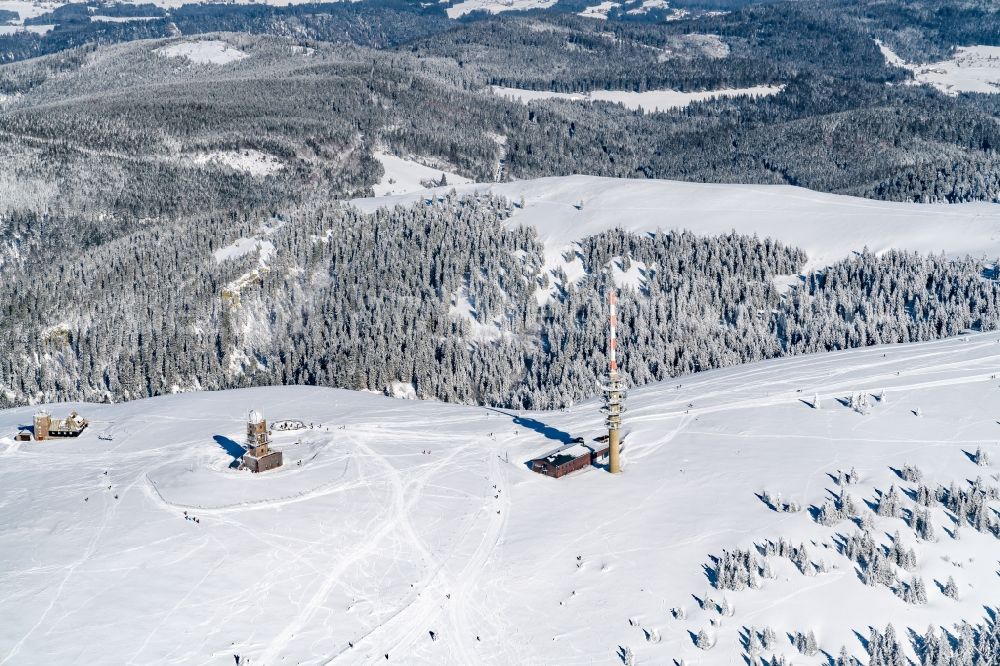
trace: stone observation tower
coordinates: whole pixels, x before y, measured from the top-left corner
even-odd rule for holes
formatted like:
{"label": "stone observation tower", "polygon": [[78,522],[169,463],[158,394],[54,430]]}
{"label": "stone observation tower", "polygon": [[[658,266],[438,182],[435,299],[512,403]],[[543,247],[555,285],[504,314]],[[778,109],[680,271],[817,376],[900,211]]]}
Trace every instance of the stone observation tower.
{"label": "stone observation tower", "polygon": [[608,349],[609,365],[607,383],[603,388],[604,394],[604,404],[602,411],[606,416],[606,424],[608,428],[609,460],[609,471],[614,474],[621,472],[620,455],[620,438],[621,416],[625,410],[624,401],[626,397],[625,384],[619,372],[617,361],[617,300],[616,293],[613,288],[609,294],[609,328]]}
{"label": "stone observation tower", "polygon": [[43,410],[36,413],[33,419],[33,431],[34,439],[38,441],[61,438],[76,438],[89,426],[89,421],[73,411],[65,419],[52,418],[49,413]]}
{"label": "stone observation tower", "polygon": [[51,424],[51,417],[46,411],[40,411],[34,415],[33,424],[33,430],[35,439],[39,441],[45,440],[49,438],[49,428]]}
{"label": "stone observation tower", "polygon": [[242,468],[250,470],[255,473],[270,470],[281,466],[283,461],[282,451],[271,451],[270,431],[267,426],[267,422],[257,410],[251,410],[248,416],[247,429],[246,452],[242,459]]}

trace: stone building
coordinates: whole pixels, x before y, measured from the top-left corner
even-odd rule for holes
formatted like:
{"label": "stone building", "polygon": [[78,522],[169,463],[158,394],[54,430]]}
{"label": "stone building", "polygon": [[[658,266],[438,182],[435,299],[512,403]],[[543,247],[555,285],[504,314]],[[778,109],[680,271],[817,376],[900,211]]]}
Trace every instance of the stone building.
{"label": "stone building", "polygon": [[280,467],[283,462],[282,452],[271,450],[270,432],[266,421],[259,412],[253,410],[249,412],[247,427],[246,452],[242,458],[241,467],[256,473]]}

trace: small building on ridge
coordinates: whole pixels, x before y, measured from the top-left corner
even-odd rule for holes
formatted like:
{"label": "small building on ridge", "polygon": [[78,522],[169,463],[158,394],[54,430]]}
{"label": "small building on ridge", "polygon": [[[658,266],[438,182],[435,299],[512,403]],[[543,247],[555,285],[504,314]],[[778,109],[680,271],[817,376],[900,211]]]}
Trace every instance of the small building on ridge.
{"label": "small building on ridge", "polygon": [[608,456],[609,450],[607,441],[595,447],[584,443],[571,443],[553,450],[538,458],[528,461],[532,471],[552,477],[557,478],[599,462]]}
{"label": "small building on ridge", "polygon": [[272,451],[270,447],[271,442],[266,420],[255,409],[249,412],[247,428],[246,453],[242,456],[241,467],[257,473],[280,467],[283,462],[283,456],[281,451]]}
{"label": "small building on ridge", "polygon": [[77,438],[90,423],[73,410],[66,419],[53,419],[46,411],[41,411],[35,414],[33,421],[33,432],[35,441],[41,441],[54,438]]}

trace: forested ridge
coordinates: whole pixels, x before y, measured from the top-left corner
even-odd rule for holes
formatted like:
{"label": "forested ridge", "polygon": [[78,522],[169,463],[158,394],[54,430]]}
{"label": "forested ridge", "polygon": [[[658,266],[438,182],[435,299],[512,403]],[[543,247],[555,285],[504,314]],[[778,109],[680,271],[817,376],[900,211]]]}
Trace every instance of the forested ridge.
{"label": "forested ridge", "polygon": [[[905,255],[861,256],[812,276],[784,295],[775,291],[771,277],[802,272],[802,251],[739,235],[702,240],[681,232],[648,238],[611,231],[579,242],[587,278],[572,284],[544,271],[541,249],[530,231],[503,227],[512,204],[492,199],[446,201],[363,216],[337,202],[369,194],[385,172],[375,154],[384,151],[481,181],[586,173],[609,176],[796,185],[824,191],[900,201],[951,202],[1000,199],[998,95],[945,95],[931,87],[911,85],[912,72],[888,64],[874,40],[880,39],[914,62],[931,61],[961,44],[996,42],[997,10],[987,2],[844,2],[692,2],[690,18],[669,22],[636,13],[595,22],[564,2],[549,10],[447,20],[442,11],[404,2],[290,8],[195,6],[159,11],[155,20],[107,25],[139,32],[91,39],[87,5],[66,5],[47,17],[78,44],[49,42],[53,54],[23,61],[15,48],[0,72],[0,306],[4,318],[3,397],[9,404],[58,398],[125,399],[183,389],[300,382],[385,391],[394,381],[413,385],[419,396],[520,407],[560,406],[592,394],[599,367],[607,266],[639,262],[650,269],[639,292],[623,297],[622,314],[635,362],[626,367],[634,385],[760,358],[892,341],[919,340],[995,325],[995,284],[977,262]],[[673,89],[691,91],[769,84],[782,88],[773,97],[720,99],[652,115],[606,102],[540,101],[524,104],[491,93],[493,85],[556,91]],[[220,64],[168,56],[172,47],[195,40],[222,43],[240,57]],[[211,254],[240,238],[256,240],[260,252],[220,261]],[[166,35],[167,23],[200,37],[135,40]],[[142,15],[146,8],[100,7],[112,16]],[[238,165],[254,158],[271,165],[260,173]],[[556,296],[540,306],[536,295],[554,284]]]}
{"label": "forested ridge", "polygon": [[[635,385],[698,371],[784,355],[951,336],[969,328],[995,329],[1000,315],[1000,286],[979,260],[953,260],[896,252],[879,256],[867,253],[804,276],[801,285],[779,295],[772,279],[802,271],[804,252],[767,240],[733,234],[707,239],[680,231],[641,236],[614,230],[580,241],[578,253],[587,275],[578,282],[543,270],[542,249],[530,228],[506,224],[515,208],[510,202],[491,196],[449,197],[365,214],[338,204],[304,206],[278,220],[262,215],[222,215],[150,227],[76,254],[49,255],[44,266],[26,266],[0,287],[0,389],[7,404],[60,399],[121,400],[181,390],[298,383],[387,391],[395,381],[412,385],[420,397],[522,408],[558,407],[592,395],[603,367],[607,294],[612,266],[624,271],[639,261],[643,278],[640,287],[622,286],[620,313],[624,370]],[[213,253],[238,238],[259,236],[262,227],[273,250],[263,264],[258,253],[218,262]],[[540,305],[535,292],[554,283],[559,295]]]}

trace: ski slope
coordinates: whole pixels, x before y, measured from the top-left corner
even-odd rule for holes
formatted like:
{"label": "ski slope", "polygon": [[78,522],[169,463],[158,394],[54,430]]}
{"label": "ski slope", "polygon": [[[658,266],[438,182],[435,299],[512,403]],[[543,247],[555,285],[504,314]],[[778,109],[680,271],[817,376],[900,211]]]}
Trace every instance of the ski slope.
{"label": "ski slope", "polygon": [[[281,387],[175,395],[116,405],[59,405],[49,408],[55,417],[75,406],[93,423],[76,441],[15,442],[8,436],[31,419],[33,408],[0,411],[0,664],[233,664],[237,654],[255,664],[614,664],[620,649],[632,649],[638,664],[742,664],[739,632],[744,625],[771,626],[780,638],[775,650],[800,664],[827,664],[825,656],[799,656],[784,633],[814,630],[822,649],[835,656],[842,645],[862,657],[861,635],[892,620],[898,633],[982,618],[1000,599],[998,540],[965,526],[960,542],[950,538],[951,519],[940,506],[931,510],[937,540],[924,543],[901,518],[875,517],[875,537],[884,542],[896,530],[917,555],[917,571],[929,588],[926,605],[908,605],[884,587],[867,587],[834,543],[857,529],[851,522],[821,526],[805,511],[777,514],[756,497],[764,490],[809,508],[838,491],[832,475],[855,466],[861,480],[849,490],[860,505],[893,485],[911,490],[892,470],[916,464],[931,487],[983,478],[987,485],[1000,485],[1000,335],[980,334],[929,343],[880,347],[771,361],[706,373],[632,391],[627,416],[623,475],[613,477],[593,467],[556,481],[529,471],[523,463],[572,437],[600,435],[602,418],[594,402],[560,412],[523,414],[311,387]],[[783,558],[768,558],[775,575],[756,590],[725,592],[710,588],[709,556],[781,537],[803,544],[827,572],[805,576]],[[286,467],[258,476],[229,469],[252,407],[270,420],[299,419],[306,429],[275,432],[275,447],[284,451]],[[860,391],[883,395],[865,416],[837,401]],[[948,599],[935,586],[952,575],[959,587],[959,600]],[[697,604],[707,595],[732,607],[731,617]],[[704,628],[715,645],[706,652],[694,646],[691,637]],[[967,455],[982,446],[994,463],[980,468]]]}
{"label": "ski slope", "polygon": [[866,248],[879,253],[895,248],[924,253],[945,253],[952,256],[1000,257],[1000,204],[976,203],[951,205],[887,202],[823,193],[786,185],[754,185],[710,184],[660,180],[622,179],[577,175],[492,184],[461,185],[405,195],[352,200],[352,204],[367,212],[383,206],[406,205],[455,190],[460,194],[490,191],[517,203],[523,198],[525,206],[514,210],[510,223],[533,226],[544,244],[549,268],[562,264],[562,254],[579,239],[618,227],[638,233],[660,230],[688,230],[701,235],[719,235],[733,231],[773,238],[804,250],[809,258],[807,269],[825,267]]}

